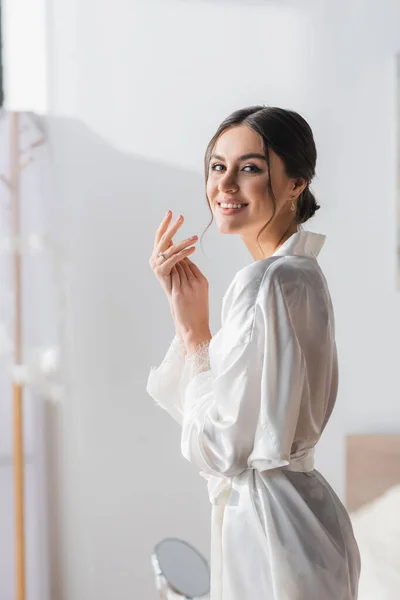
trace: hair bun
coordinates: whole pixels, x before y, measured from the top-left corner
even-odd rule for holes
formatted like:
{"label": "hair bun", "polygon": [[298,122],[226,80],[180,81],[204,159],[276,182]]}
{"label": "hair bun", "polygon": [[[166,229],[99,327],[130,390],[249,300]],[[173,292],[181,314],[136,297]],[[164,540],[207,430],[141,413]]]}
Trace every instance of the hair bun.
{"label": "hair bun", "polygon": [[314,216],[315,212],[321,207],[317,202],[314,195],[311,191],[308,184],[299,197],[297,204],[297,208],[296,219],[298,224],[305,223],[309,219]]}

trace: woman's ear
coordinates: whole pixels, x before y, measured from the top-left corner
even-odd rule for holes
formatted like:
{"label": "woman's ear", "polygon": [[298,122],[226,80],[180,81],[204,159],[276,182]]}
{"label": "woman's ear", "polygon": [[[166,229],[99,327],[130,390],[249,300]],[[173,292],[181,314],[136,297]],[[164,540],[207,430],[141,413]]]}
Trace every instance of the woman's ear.
{"label": "woman's ear", "polygon": [[292,199],[295,200],[299,197],[306,187],[307,186],[307,182],[305,179],[301,178],[297,178],[293,180],[292,195]]}

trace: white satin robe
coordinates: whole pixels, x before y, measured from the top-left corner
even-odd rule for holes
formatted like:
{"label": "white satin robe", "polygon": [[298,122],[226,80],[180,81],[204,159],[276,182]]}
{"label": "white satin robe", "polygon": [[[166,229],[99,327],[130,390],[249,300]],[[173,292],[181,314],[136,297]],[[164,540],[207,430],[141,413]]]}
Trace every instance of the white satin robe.
{"label": "white satin robe", "polygon": [[337,396],[338,372],[332,304],[326,281],[316,259],[326,236],[306,231],[297,231],[270,257],[253,263],[238,272],[224,296],[222,311],[222,327],[208,345],[210,368],[189,373],[183,347],[175,337],[161,365],[151,370],[147,385],[147,392],[182,425],[181,452],[207,478],[209,494],[212,503],[211,600],[356,600],[360,568],[359,553],[348,514],[329,484],[314,467],[314,449],[331,414]]}

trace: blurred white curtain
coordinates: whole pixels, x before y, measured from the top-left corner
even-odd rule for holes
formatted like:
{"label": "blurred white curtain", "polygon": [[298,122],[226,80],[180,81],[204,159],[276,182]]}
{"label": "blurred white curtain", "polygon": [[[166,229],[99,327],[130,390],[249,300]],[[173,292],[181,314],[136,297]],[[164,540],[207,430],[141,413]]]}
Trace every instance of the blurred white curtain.
{"label": "blurred white curtain", "polygon": [[[62,271],[63,259],[55,240],[51,240],[48,235],[51,212],[51,168],[49,150],[42,121],[33,114],[19,113],[20,179],[20,236],[16,239],[11,236],[10,195],[7,181],[10,170],[10,113],[2,112],[0,122],[0,383],[0,600],[14,600],[14,533],[12,447],[12,380],[25,382],[24,395],[25,516],[26,552],[26,578],[27,600],[52,600],[49,595],[48,500],[46,473],[46,442],[45,417],[46,403],[63,401],[60,369],[60,345],[63,326],[63,299],[59,283]],[[13,339],[14,317],[13,252],[22,252],[22,365],[14,365]]]}

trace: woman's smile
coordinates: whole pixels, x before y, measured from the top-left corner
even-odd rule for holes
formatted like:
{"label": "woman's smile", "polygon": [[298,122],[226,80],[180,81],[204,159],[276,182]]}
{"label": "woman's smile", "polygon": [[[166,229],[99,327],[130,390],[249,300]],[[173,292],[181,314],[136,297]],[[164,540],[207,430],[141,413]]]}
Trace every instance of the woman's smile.
{"label": "woman's smile", "polygon": [[235,215],[241,213],[245,211],[249,203],[220,202],[218,202],[218,208],[221,214],[228,216]]}

